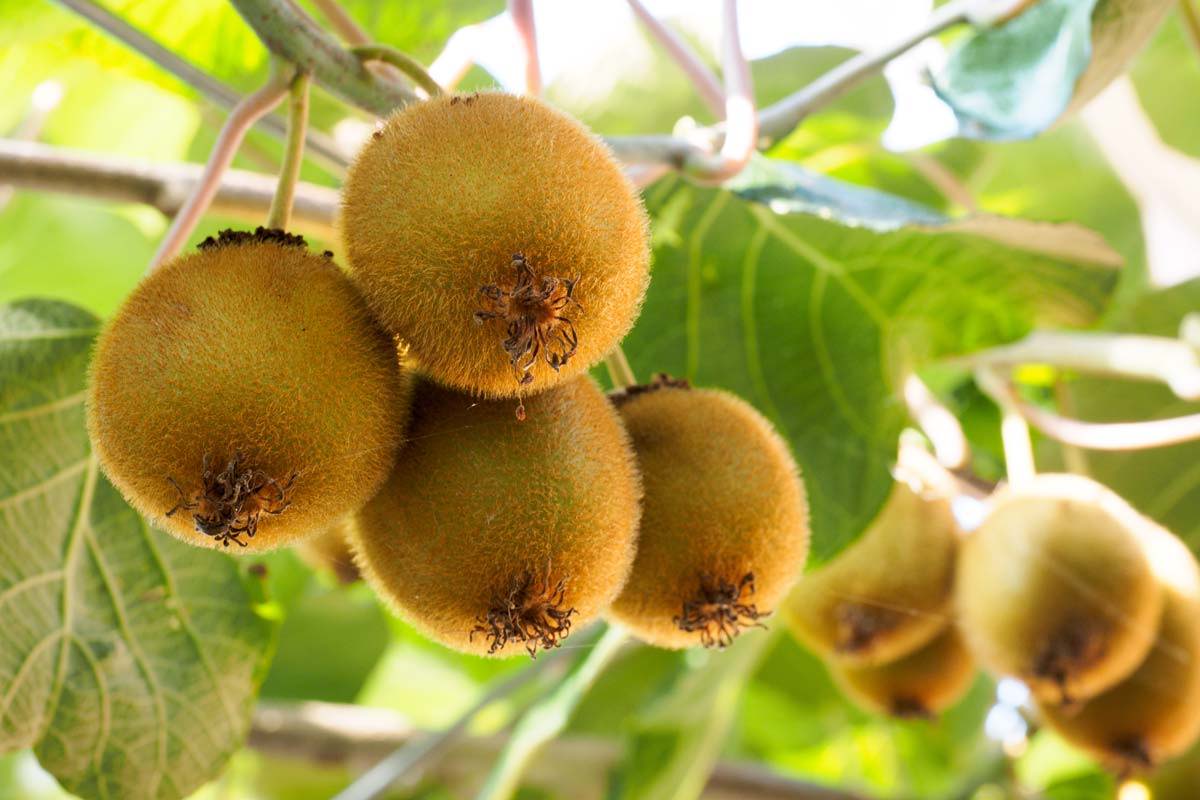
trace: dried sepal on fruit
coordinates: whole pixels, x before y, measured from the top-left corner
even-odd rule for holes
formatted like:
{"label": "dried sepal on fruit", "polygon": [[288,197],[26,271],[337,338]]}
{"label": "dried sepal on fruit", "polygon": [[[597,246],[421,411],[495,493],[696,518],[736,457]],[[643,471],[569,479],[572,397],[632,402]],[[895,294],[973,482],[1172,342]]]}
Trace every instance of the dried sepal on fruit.
{"label": "dried sepal on fruit", "polygon": [[1027,483],[999,492],[982,526],[963,539],[958,564],[956,603],[961,629],[978,661],[995,674],[1020,677],[1043,703],[1070,705],[1094,696],[1129,676],[1150,650],[1164,595],[1154,574],[1142,540],[1143,518],[1117,495],[1095,481],[1076,475],[1040,475]]}
{"label": "dried sepal on fruit", "polygon": [[1166,598],[1154,641],[1147,655],[1135,671],[1118,684],[1074,707],[1042,706],[1044,719],[1069,741],[1083,748],[1119,774],[1143,773],[1184,752],[1200,738],[1200,569],[1190,551],[1174,535],[1146,520],[1143,529],[1156,578]]}
{"label": "dried sepal on fruit", "polygon": [[349,585],[361,581],[361,574],[354,560],[353,552],[350,545],[352,519],[347,518],[331,527],[302,541],[295,550],[302,560],[314,569],[331,574],[341,585]]}
{"label": "dried sepal on fruit", "polygon": [[528,420],[514,420],[510,402],[478,400],[422,379],[416,391],[409,442],[385,486],[357,515],[352,544],[366,579],[397,613],[433,639],[463,652],[502,656],[557,647],[570,631],[591,621],[611,603],[627,577],[634,556],[641,488],[628,437],[611,405],[589,377],[583,376],[528,399]]}
{"label": "dried sepal on fruit", "polygon": [[640,639],[660,647],[727,646],[746,628],[760,627],[801,571],[808,547],[807,506],[797,468],[787,446],[764,418],[745,402],[723,391],[691,388],[684,382],[661,376],[651,384],[620,391],[613,398],[631,436],[642,473],[645,496],[637,556],[630,579],[609,613]]}
{"label": "dried sepal on fruit", "polygon": [[432,379],[458,390],[491,398],[528,396],[581,373],[602,359],[633,325],[648,281],[648,225],[638,194],[606,146],[578,122],[533,98],[490,92],[433,98],[397,112],[359,154],[351,168],[343,194],[342,222],[350,267],[380,321],[410,345],[412,358]]}
{"label": "dried sepal on fruit", "polygon": [[407,416],[408,379],[398,363],[394,342],[374,323],[354,286],[327,256],[310,253],[301,237],[263,228],[253,232],[226,231],[204,242],[199,250],[167,263],[143,279],[99,336],[92,364],[87,406],[88,431],[103,470],[133,506],[154,523],[190,543],[239,551],[261,551],[294,541],[329,526],[364,503],[387,475],[401,441]]}
{"label": "dried sepal on fruit", "polygon": [[821,656],[859,665],[878,664],[899,658],[928,643],[943,630],[951,615],[955,564],[960,533],[947,497],[937,487],[921,482],[915,473],[904,471],[901,463],[901,476],[879,516],[862,536],[830,562],[802,576],[782,607],[783,616],[793,634]]}
{"label": "dried sepal on fruit", "polygon": [[846,695],[864,710],[904,719],[932,719],[956,703],[971,688],[976,672],[975,663],[954,624],[950,623],[925,644],[898,659],[878,664],[861,666],[834,659],[827,662],[830,673]]}

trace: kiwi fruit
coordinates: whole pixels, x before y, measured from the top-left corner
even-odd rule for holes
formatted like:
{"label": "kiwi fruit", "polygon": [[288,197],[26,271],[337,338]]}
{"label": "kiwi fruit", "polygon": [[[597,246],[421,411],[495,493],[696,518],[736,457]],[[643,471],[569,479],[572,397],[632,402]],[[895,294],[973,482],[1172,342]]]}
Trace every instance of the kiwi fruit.
{"label": "kiwi fruit", "polygon": [[977,660],[992,672],[1021,678],[1044,704],[1070,704],[1090,698],[1126,678],[1148,654],[1164,598],[1139,534],[1144,520],[1118,496],[1093,480],[1075,475],[1043,475],[999,493],[983,524],[961,542],[956,597],[960,626]]}
{"label": "kiwi fruit", "polygon": [[822,657],[833,657],[861,666],[892,661],[914,651],[938,635],[951,615],[955,564],[960,533],[947,498],[931,487],[897,480],[881,513],[862,536],[831,561],[801,577],[784,604],[781,612],[788,627],[797,638]]}
{"label": "kiwi fruit", "polygon": [[295,550],[301,559],[315,570],[331,575],[342,585],[349,585],[361,581],[361,574],[355,562],[350,543],[350,532],[351,520],[347,519],[315,535],[302,540]]}
{"label": "kiwi fruit", "polygon": [[834,659],[827,662],[829,671],[846,696],[865,711],[902,718],[931,719],[957,702],[972,685],[975,673],[975,664],[955,625],[949,622],[927,643],[897,660],[877,665],[857,666]]}
{"label": "kiwi fruit", "polygon": [[508,402],[479,400],[420,379],[415,392],[411,428],[405,452],[379,493],[358,513],[351,542],[364,577],[400,616],[434,640],[466,653],[509,656],[511,645],[523,645],[530,654],[559,645],[573,627],[585,624],[611,603],[625,580],[634,557],[641,489],[629,440],[614,409],[588,376],[581,376],[527,400],[530,414],[525,422],[514,419]]}
{"label": "kiwi fruit", "polygon": [[652,384],[620,391],[613,397],[632,439],[642,475],[644,494],[641,531],[632,574],[609,614],[643,641],[660,647],[678,649],[697,645],[725,647],[746,627],[760,626],[799,575],[808,551],[807,503],[796,465],[786,444],[763,417],[744,401],[724,391],[691,388],[687,383],[660,376]]}
{"label": "kiwi fruit", "polygon": [[1044,719],[1066,739],[1085,750],[1121,775],[1150,770],[1168,759],[1184,753],[1200,737],[1200,569],[1188,549],[1170,533],[1146,521],[1145,530],[1153,550],[1152,558],[1165,600],[1155,639],[1146,659],[1123,681],[1074,708],[1042,707]]}
{"label": "kiwi fruit", "polygon": [[199,250],[166,263],[143,279],[100,333],[93,357],[87,399],[87,426],[95,452],[106,474],[131,504],[155,525],[192,544],[246,552],[273,549],[328,527],[366,502],[387,476],[402,440],[408,409],[409,381],[399,365],[395,343],[375,324],[355,287],[328,257],[310,252],[300,237],[261,228],[252,233],[227,231],[202,243]]}
{"label": "kiwi fruit", "polygon": [[450,388],[493,399],[530,395],[581,373],[604,357],[634,324],[648,281],[648,222],[639,197],[606,145],[578,122],[534,98],[487,92],[441,96],[398,110],[363,148],[349,171],[342,197],[342,226],[350,269],[379,320],[410,347],[410,355],[425,374]]}

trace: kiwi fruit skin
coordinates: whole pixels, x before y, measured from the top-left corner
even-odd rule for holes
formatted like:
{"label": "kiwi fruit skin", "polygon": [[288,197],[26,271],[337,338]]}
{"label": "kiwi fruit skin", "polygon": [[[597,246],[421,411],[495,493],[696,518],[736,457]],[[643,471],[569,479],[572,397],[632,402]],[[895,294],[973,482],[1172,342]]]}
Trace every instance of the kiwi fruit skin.
{"label": "kiwi fruit skin", "polygon": [[819,655],[860,666],[893,661],[925,645],[943,630],[952,613],[954,573],[960,532],[947,499],[931,488],[897,481],[881,513],[863,535],[833,560],[801,577],[782,608],[782,616],[794,636]]}
{"label": "kiwi fruit skin", "polygon": [[1041,706],[1043,718],[1067,740],[1087,751],[1116,772],[1123,775],[1147,771],[1184,752],[1200,737],[1200,569],[1189,550],[1172,534],[1147,521],[1145,531],[1155,552],[1152,557],[1166,599],[1154,642],[1142,664],[1120,683],[1075,707]]}
{"label": "kiwi fruit skin", "polygon": [[[399,366],[395,344],[377,325],[353,285],[332,261],[300,246],[251,241],[202,249],[171,261],[144,278],[101,332],[93,355],[87,399],[87,426],[100,466],[128,501],[153,524],[192,544],[241,553],[261,551],[288,544],[327,527],[365,503],[387,476],[401,444],[408,411],[409,379]],[[256,535],[239,537],[240,547],[199,532],[192,513],[176,506],[202,490],[205,469],[216,475],[234,462],[276,482],[267,494],[286,488],[286,510],[259,515]]]}
{"label": "kiwi fruit skin", "polygon": [[1046,704],[1073,704],[1096,695],[1129,676],[1149,651],[1164,598],[1144,546],[1141,516],[1110,490],[1090,479],[1075,475],[1041,475],[1022,485],[999,492],[983,524],[961,542],[955,601],[962,631],[980,664],[997,674],[1016,676],[1027,683],[1036,698]]}
{"label": "kiwi fruit skin", "polygon": [[[679,623],[687,602],[699,599],[709,583],[730,587],[762,617],[771,613],[799,575],[808,552],[809,537],[806,496],[790,449],[765,418],[743,400],[725,391],[662,385],[652,389],[614,397],[631,438],[641,470],[645,495],[637,557],[629,580],[608,614],[642,641],[662,648],[679,649],[716,642],[701,630],[684,630]],[[752,575],[752,593],[740,582]]]}
{"label": "kiwi fruit skin", "polygon": [[[605,144],[576,121],[536,99],[495,92],[437,97],[399,110],[363,148],[350,169],[342,197],[342,225],[350,269],[380,321],[409,346],[412,358],[428,376],[451,388],[489,398],[527,396],[565,381],[601,360],[630,329],[639,310],[648,281],[648,221],[638,195]],[[567,362],[556,369],[548,362],[552,348],[543,346],[528,372],[529,384],[522,384],[502,344],[509,333],[504,319],[477,320],[476,314],[491,307],[482,287],[513,288],[515,253],[524,257],[539,282],[548,276],[573,283],[572,300],[558,311],[571,322],[579,344]]]}
{"label": "kiwi fruit skin", "polygon": [[487,629],[488,615],[500,604],[530,588],[544,598],[561,585],[560,612],[572,608],[571,629],[584,626],[610,604],[627,577],[634,556],[640,510],[641,487],[629,440],[613,407],[587,375],[525,400],[528,415],[523,422],[514,418],[511,401],[481,401],[421,379],[416,387],[409,443],[383,488],[358,514],[351,538],[356,560],[367,581],[395,612],[429,637],[461,652],[505,657],[533,649],[537,642],[511,641],[501,647]]}
{"label": "kiwi fruit skin", "polygon": [[931,719],[953,705],[971,688],[976,671],[975,663],[955,625],[949,622],[929,641],[912,652],[896,660],[878,665],[858,666],[847,664],[836,659],[827,661],[829,671],[846,696],[865,711],[902,718]]}
{"label": "kiwi fruit skin", "polygon": [[331,575],[340,584],[344,586],[356,583],[361,580],[361,574],[354,560],[354,556],[350,543],[352,519],[348,518],[325,530],[300,542],[295,550],[300,558],[313,569]]}

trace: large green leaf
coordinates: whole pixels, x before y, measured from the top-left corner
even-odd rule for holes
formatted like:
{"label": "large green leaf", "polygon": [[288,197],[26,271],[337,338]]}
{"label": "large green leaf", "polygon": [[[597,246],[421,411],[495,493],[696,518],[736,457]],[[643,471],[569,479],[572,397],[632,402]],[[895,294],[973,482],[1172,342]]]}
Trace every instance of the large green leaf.
{"label": "large green leaf", "polygon": [[626,345],[639,376],[665,370],[704,385],[723,386],[743,396],[769,417],[792,445],[803,471],[811,506],[815,561],[827,560],[856,538],[878,511],[891,485],[889,470],[906,413],[896,390],[907,371],[931,360],[1018,339],[1035,324],[1081,325],[1090,323],[1103,306],[1117,274],[1109,268],[1074,264],[1032,253],[975,234],[909,228],[880,232],[803,214],[782,214],[730,192],[667,180],[647,193],[654,220],[654,277],[641,318]]}
{"label": "large green leaf", "polygon": [[1024,138],[1033,136],[1054,124],[1067,112],[1079,108],[1125,70],[1170,9],[1172,0],[1041,0],[1020,15],[1002,26],[978,32],[959,45],[934,77],[934,89],[956,112],[963,135],[978,138]]}
{"label": "large green leaf", "polygon": [[194,549],[149,528],[101,475],[83,428],[83,401],[87,362],[98,321],[85,311],[57,302],[27,301],[0,308],[0,699],[0,752],[33,745],[43,766],[69,790],[87,798],[180,798],[215,776],[243,739],[271,641],[272,626],[254,612],[244,580],[228,555]]}

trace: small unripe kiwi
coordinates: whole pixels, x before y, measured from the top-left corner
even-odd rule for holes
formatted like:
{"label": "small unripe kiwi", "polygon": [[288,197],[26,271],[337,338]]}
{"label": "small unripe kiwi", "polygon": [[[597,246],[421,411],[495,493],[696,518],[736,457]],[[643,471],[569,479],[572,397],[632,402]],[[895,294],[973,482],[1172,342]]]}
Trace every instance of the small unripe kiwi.
{"label": "small unripe kiwi", "polygon": [[930,487],[897,481],[883,510],[861,538],[827,564],[801,577],[782,608],[785,621],[796,637],[824,658],[836,657],[849,664],[864,665],[891,661],[918,649],[943,630],[950,616],[959,530],[947,499]]}
{"label": "small unripe kiwi", "polygon": [[168,262],[144,278],[101,332],[93,358],[87,406],[88,433],[104,471],[131,504],[154,524],[192,544],[258,552],[286,544],[329,526],[361,506],[382,483],[395,458],[407,416],[408,381],[399,366],[395,344],[375,323],[353,285],[329,258],[309,252],[301,238],[261,228],[253,234],[228,231],[203,243],[198,251]]}
{"label": "small unripe kiwi", "polygon": [[652,385],[625,390],[613,396],[635,446],[645,493],[637,556],[629,581],[609,613],[641,639],[659,647],[727,646],[742,628],[761,625],[800,574],[808,549],[807,503],[797,468],[786,443],[757,411],[740,399],[723,391],[689,388],[686,383],[660,376]]}
{"label": "small unripe kiwi", "polygon": [[928,642],[914,651],[894,661],[871,666],[853,666],[836,659],[826,662],[831,674],[848,697],[866,711],[904,718],[930,719],[956,703],[971,686],[975,675],[975,664],[954,623],[949,623]]}
{"label": "small unripe kiwi", "polygon": [[347,585],[355,583],[361,579],[361,574],[355,562],[350,542],[352,520],[348,518],[314,536],[308,537],[299,544],[296,551],[302,560],[315,570],[325,572],[335,577],[340,584]]}
{"label": "small unripe kiwi", "polygon": [[380,321],[409,345],[412,358],[434,380],[461,391],[492,398],[526,396],[583,372],[604,357],[633,325],[648,281],[648,225],[639,197],[606,146],[578,122],[538,100],[495,92],[469,95],[448,95],[411,105],[393,115],[360,152],[350,170],[343,193],[342,224],[350,268]]}
{"label": "small unripe kiwi", "polygon": [[1149,652],[1164,594],[1156,581],[1139,532],[1143,522],[1140,516],[1114,493],[1094,481],[1075,475],[1041,475],[1024,485],[1001,492],[983,524],[961,543],[956,593],[960,627],[978,661],[993,672],[1022,678],[1042,702],[1052,704],[1072,703],[1090,698],[1127,677]]}
{"label": "small unripe kiwi", "polygon": [[573,627],[586,624],[613,600],[627,576],[634,556],[641,490],[629,440],[614,409],[589,377],[583,376],[528,399],[528,420],[514,420],[509,402],[477,400],[421,379],[416,390],[408,445],[384,487],[358,514],[352,540],[358,563],[370,585],[406,620],[435,640],[467,653],[509,655],[523,645],[533,656],[537,648],[556,647]]}
{"label": "small unripe kiwi", "polygon": [[1064,738],[1086,750],[1120,774],[1149,770],[1187,750],[1200,737],[1200,570],[1188,549],[1170,533],[1148,522],[1145,527],[1158,580],[1166,598],[1154,643],[1142,664],[1119,684],[1073,708],[1043,707],[1044,717]]}

